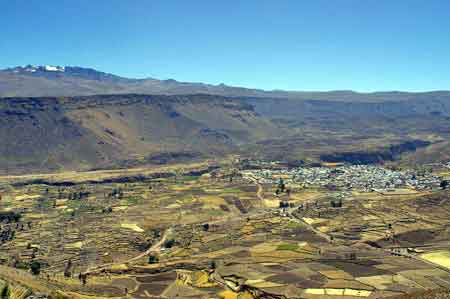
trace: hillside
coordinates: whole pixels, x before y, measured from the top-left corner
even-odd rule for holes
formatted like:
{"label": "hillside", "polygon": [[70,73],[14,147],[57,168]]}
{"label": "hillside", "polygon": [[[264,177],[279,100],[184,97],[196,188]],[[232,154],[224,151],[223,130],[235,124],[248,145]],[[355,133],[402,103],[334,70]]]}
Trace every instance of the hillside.
{"label": "hillside", "polygon": [[308,101],[283,99],[244,97],[237,98],[208,95],[192,95],[176,96],[127,94],[79,97],[0,98],[0,138],[4,141],[0,145],[0,168],[2,173],[25,173],[31,171],[55,171],[121,167],[220,157],[230,153],[259,158],[266,158],[282,160],[327,161],[344,161],[352,163],[367,163],[397,160],[404,152],[414,153],[416,149],[435,143],[431,148],[439,148],[439,143],[450,136],[450,101],[440,100],[374,103],[348,103],[312,100]]}
{"label": "hillside", "polygon": [[279,129],[271,122],[257,115],[250,106],[239,101],[209,96],[179,96],[175,97],[155,96],[123,95],[125,96],[104,96],[69,98],[12,98],[0,100],[0,136],[3,141],[0,147],[0,164],[3,172],[10,173],[32,170],[44,170],[51,171],[67,169],[85,169],[95,167],[129,166],[138,163],[147,163],[156,164],[169,162],[174,159],[180,160],[209,157],[230,152],[242,143],[274,137],[279,133]]}
{"label": "hillside", "polygon": [[95,168],[112,168],[221,157],[230,154],[289,161],[369,163],[379,163],[401,159],[409,164],[447,160],[450,155],[446,142],[450,134],[450,92],[407,93],[401,92],[383,92],[363,94],[350,91],[308,92],[267,91],[197,83],[184,83],[173,80],[141,79],[130,79],[87,68],[75,67],[30,66],[0,70],[0,96],[8,96],[0,100],[0,139],[7,141],[0,145],[0,172],[8,174],[43,171],[85,170]]}

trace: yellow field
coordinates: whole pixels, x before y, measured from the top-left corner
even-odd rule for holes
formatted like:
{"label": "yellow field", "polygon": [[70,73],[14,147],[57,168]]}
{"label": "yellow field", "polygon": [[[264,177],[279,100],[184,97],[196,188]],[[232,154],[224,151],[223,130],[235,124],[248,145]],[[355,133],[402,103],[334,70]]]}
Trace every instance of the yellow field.
{"label": "yellow field", "polygon": [[429,261],[447,268],[450,269],[450,251],[439,251],[435,252],[427,253],[421,255],[422,258]]}
{"label": "yellow field", "polygon": [[16,195],[15,200],[20,201],[30,199],[34,199],[42,197],[39,195],[19,195],[21,196],[17,196]]}
{"label": "yellow field", "polygon": [[306,295],[307,294],[316,295],[332,295],[347,296],[364,297],[368,297],[370,296],[372,292],[370,291],[363,290],[345,289],[339,289],[319,288],[309,288],[305,290]]}
{"label": "yellow field", "polygon": [[137,232],[143,232],[145,231],[136,224],[134,223],[122,223],[121,226],[123,228],[130,229]]}

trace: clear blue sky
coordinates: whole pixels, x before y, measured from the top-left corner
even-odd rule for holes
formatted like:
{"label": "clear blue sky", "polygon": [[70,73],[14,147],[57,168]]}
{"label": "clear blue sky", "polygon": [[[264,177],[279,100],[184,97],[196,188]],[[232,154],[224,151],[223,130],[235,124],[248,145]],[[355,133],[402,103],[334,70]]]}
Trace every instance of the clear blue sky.
{"label": "clear blue sky", "polygon": [[232,0],[224,1],[202,0],[18,0],[2,0],[0,8],[0,68],[29,64],[73,65],[90,67],[128,77],[147,77],[232,85],[269,89],[314,90],[352,89],[359,91],[390,90],[427,90],[450,89],[450,1],[446,0],[285,0]]}

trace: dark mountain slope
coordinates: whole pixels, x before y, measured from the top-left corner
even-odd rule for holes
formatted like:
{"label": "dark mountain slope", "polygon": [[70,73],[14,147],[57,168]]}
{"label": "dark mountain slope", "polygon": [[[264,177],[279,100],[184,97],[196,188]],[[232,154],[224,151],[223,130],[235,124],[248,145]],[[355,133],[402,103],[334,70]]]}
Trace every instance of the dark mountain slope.
{"label": "dark mountain slope", "polygon": [[250,106],[238,100],[228,100],[224,98],[200,95],[196,96],[156,96],[122,95],[68,98],[9,98],[0,100],[0,136],[3,141],[0,145],[0,168],[2,173],[14,173],[28,171],[48,171],[70,169],[85,169],[95,167],[109,167],[126,166],[142,163],[163,163],[172,158],[187,159],[210,157],[231,152],[237,148],[240,144],[277,136],[281,131],[273,123],[257,115]]}
{"label": "dark mountain slope", "polygon": [[[450,101],[440,99],[400,101],[377,103],[355,103],[324,101],[263,98],[231,98],[208,95],[183,95],[177,96],[128,94],[79,97],[7,98],[0,99],[0,168],[0,172],[9,174],[32,171],[54,171],[80,169],[122,167],[143,164],[154,164],[174,161],[221,157],[231,153],[239,153],[246,156],[285,160],[338,161],[365,163],[399,159],[404,152],[410,152],[408,159],[419,158],[428,161],[424,155],[430,152],[416,149],[431,144],[430,149],[439,149],[444,157],[445,148],[436,144],[450,138]],[[438,153],[434,153],[433,161],[437,159]]]}
{"label": "dark mountain slope", "polygon": [[450,117],[450,98],[442,97],[427,97],[423,98],[419,97],[405,101],[361,102],[348,102],[334,101],[312,100],[279,99],[275,98],[250,98],[246,101],[255,107],[255,110],[259,113],[274,118],[298,118],[300,115],[302,118],[313,117],[319,115],[324,115],[336,117],[341,115],[366,118],[367,116],[386,117],[391,118],[422,115],[439,116],[446,116]]}
{"label": "dark mountain slope", "polygon": [[[426,100],[392,101],[376,103],[358,102],[352,103],[336,101],[303,100],[260,98],[250,98],[246,102],[254,106],[255,111],[289,132],[289,137],[280,139],[266,140],[259,142],[260,146],[252,147],[252,151],[259,154],[269,156],[274,159],[307,159],[313,157],[325,160],[358,163],[381,162],[385,160],[397,159],[405,152],[410,152],[408,160],[434,161],[443,160],[450,155],[450,149],[438,144],[450,138],[450,99],[432,98]],[[429,142],[437,144],[416,153],[416,148],[425,147]]]}
{"label": "dark mountain slope", "polygon": [[[12,99],[1,101],[0,106],[0,136],[3,141],[0,151],[1,168],[3,172],[10,173],[32,170],[59,170],[61,165],[70,168],[81,168],[101,162],[99,154],[101,149],[96,136],[89,130],[81,126],[66,116],[64,106],[58,101],[54,99]],[[116,152],[112,147],[104,150],[112,157]]]}

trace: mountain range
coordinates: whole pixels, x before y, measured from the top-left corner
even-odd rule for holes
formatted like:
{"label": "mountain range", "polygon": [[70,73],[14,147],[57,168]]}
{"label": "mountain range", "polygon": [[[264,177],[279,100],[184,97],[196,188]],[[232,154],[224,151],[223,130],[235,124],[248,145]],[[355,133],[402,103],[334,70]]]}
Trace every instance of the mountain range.
{"label": "mountain range", "polygon": [[450,160],[450,92],[407,93],[401,92],[360,93],[348,91],[314,92],[266,91],[225,86],[152,79],[128,79],[86,68],[32,65],[0,70],[0,141],[0,173],[7,174],[125,167],[224,157],[229,154],[299,163],[345,162],[358,164],[408,161],[408,164]]}
{"label": "mountain range", "polygon": [[392,91],[386,92],[360,93],[348,90],[319,92],[272,90],[268,91],[264,90],[230,86],[223,84],[216,85],[197,83],[180,82],[173,79],[161,80],[152,78],[138,79],[126,78],[89,68],[66,66],[39,66],[27,65],[0,70],[0,97],[48,97],[92,95],[107,94],[149,94],[156,95],[205,94],[233,97],[263,97],[311,100],[345,101],[350,102],[374,102],[393,101],[439,99],[450,99],[450,91],[437,91],[416,93]]}

